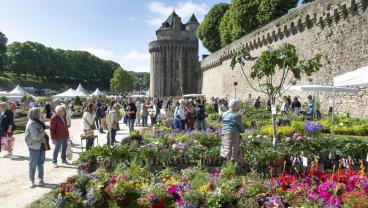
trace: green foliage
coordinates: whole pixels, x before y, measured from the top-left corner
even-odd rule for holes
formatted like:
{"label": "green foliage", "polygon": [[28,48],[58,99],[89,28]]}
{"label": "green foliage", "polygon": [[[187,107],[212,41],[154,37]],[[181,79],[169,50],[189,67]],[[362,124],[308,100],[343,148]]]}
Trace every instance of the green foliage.
{"label": "green foliage", "polygon": [[77,95],[74,99],[73,104],[77,106],[82,106],[82,101],[80,97],[78,96]]}
{"label": "green foliage", "polygon": [[231,21],[233,21],[232,40],[233,41],[237,40],[238,39],[248,33],[259,27],[259,23],[256,16],[258,12],[258,9],[259,5],[258,1],[252,0],[233,0],[229,10],[231,13]]}
{"label": "green foliage", "polygon": [[[283,94],[283,87],[293,84],[296,80],[300,80],[302,75],[311,76],[314,72],[318,71],[321,66],[320,62],[321,56],[319,53],[312,58],[307,60],[299,60],[299,56],[294,45],[286,43],[277,49],[270,47],[265,51],[263,51],[259,57],[252,57],[246,48],[243,46],[234,53],[230,64],[233,70],[238,63],[240,65],[247,82],[253,89],[266,95],[274,103],[277,98]],[[246,61],[251,61],[255,60],[255,64],[251,68],[249,75],[245,74],[244,69]],[[250,81],[250,78],[259,82],[258,86],[254,86]],[[275,78],[276,73],[283,76]]]}
{"label": "green foliage", "polygon": [[6,36],[0,31],[0,72],[4,71],[4,67],[6,62],[6,51],[7,41],[8,41]]}
{"label": "green foliage", "polygon": [[205,103],[204,109],[205,107],[205,112],[207,115],[213,113],[214,112],[214,108],[213,105],[207,103],[206,105]]}
{"label": "green foliage", "polygon": [[213,121],[214,121],[218,120],[219,116],[217,113],[212,113],[208,115],[208,118]]}
{"label": "green foliage", "polygon": [[211,9],[207,14],[202,22],[198,28],[197,31],[198,38],[202,41],[204,46],[211,52],[214,52],[220,49],[221,49],[221,40],[219,28],[220,23],[224,15],[229,8],[229,4],[223,3],[219,3],[215,5],[211,8]]}
{"label": "green foliage", "polygon": [[124,95],[126,95],[126,94],[134,89],[135,79],[136,81],[136,76],[132,73],[125,70],[121,68],[119,68],[114,71],[113,77],[110,81],[110,88],[114,91]]}
{"label": "green foliage", "polygon": [[14,73],[18,76],[23,75],[26,79],[28,75],[34,75],[36,78],[45,80],[50,79],[63,82],[67,81],[82,82],[89,84],[98,84],[107,88],[109,80],[112,76],[113,72],[120,65],[114,62],[102,60],[95,56],[85,51],[75,51],[50,48],[36,42],[27,41],[23,43],[19,42],[14,42],[7,47],[7,65],[6,70]]}
{"label": "green foliage", "polygon": [[277,18],[280,17],[288,12],[288,10],[297,6],[298,0],[259,0],[259,10],[257,16],[258,22],[262,25],[264,25]]}
{"label": "green foliage", "polygon": [[150,74],[149,73],[145,73],[143,78],[143,82],[146,89],[149,89],[150,87]]}
{"label": "green foliage", "polygon": [[1,96],[0,99],[1,102],[7,102],[8,100],[9,99],[5,96]]}
{"label": "green foliage", "polygon": [[232,11],[228,10],[227,11],[224,15],[220,23],[219,30],[220,31],[221,47],[224,47],[232,42],[232,33],[234,25],[233,21],[231,21],[231,12]]}

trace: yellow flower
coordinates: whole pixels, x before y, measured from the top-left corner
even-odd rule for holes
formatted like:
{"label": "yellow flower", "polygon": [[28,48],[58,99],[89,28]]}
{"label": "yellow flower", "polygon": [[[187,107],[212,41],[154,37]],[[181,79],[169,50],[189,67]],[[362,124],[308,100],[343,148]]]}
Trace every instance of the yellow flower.
{"label": "yellow flower", "polygon": [[201,192],[207,193],[210,189],[210,184],[206,184],[202,185],[199,189],[200,193]]}

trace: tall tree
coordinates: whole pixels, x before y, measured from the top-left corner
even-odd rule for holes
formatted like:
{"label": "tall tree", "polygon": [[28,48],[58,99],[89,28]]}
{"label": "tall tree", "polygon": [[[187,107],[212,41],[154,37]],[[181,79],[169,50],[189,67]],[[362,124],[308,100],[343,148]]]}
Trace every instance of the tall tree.
{"label": "tall tree", "polygon": [[210,52],[214,52],[220,49],[221,49],[221,40],[220,33],[219,29],[220,23],[224,15],[229,8],[229,4],[223,3],[219,3],[215,5],[211,8],[211,9],[207,14],[202,22],[198,28],[197,31],[198,38],[203,42],[203,44]]}
{"label": "tall tree", "polygon": [[280,17],[290,11],[288,10],[297,6],[298,0],[258,0],[260,1],[259,6],[259,10],[257,16],[257,18],[261,25],[264,25],[279,17]]}
{"label": "tall tree", "polygon": [[[285,87],[289,86],[302,78],[302,75],[310,76],[319,70],[321,66],[320,62],[321,54],[316,54],[313,58],[306,60],[299,60],[299,56],[294,46],[285,42],[280,48],[270,48],[267,50],[262,52],[259,57],[252,57],[248,50],[243,46],[238,49],[234,54],[231,61],[231,66],[233,70],[238,63],[248,85],[254,90],[267,96],[273,106],[275,103],[277,98],[281,96],[285,91]],[[276,132],[275,115],[272,113],[273,139],[274,137],[273,144],[276,145]],[[255,61],[255,64],[250,69],[250,74],[245,67],[247,61]],[[251,83],[251,79],[255,81]]]}
{"label": "tall tree", "polygon": [[255,0],[233,0],[233,1],[230,7],[231,21],[233,21],[232,36],[232,41],[234,41],[238,39],[248,33],[252,32],[253,30],[258,28],[260,24],[256,16],[258,12],[259,2]]}
{"label": "tall tree", "polygon": [[234,23],[231,19],[231,11],[229,10],[226,11],[220,23],[219,29],[220,33],[220,39],[221,47],[224,47],[232,42],[233,37],[232,33],[234,25]]}
{"label": "tall tree", "polygon": [[8,41],[6,36],[1,32],[0,33],[0,72],[3,71],[4,71],[5,64],[6,60],[6,55],[7,41]]}
{"label": "tall tree", "polygon": [[114,71],[113,77],[110,81],[110,88],[114,91],[121,94],[125,95],[127,94],[134,89],[135,85],[136,77],[133,73],[127,71],[121,68],[119,68]]}
{"label": "tall tree", "polygon": [[150,87],[150,74],[149,73],[145,73],[143,79],[143,83],[146,89],[149,89]]}

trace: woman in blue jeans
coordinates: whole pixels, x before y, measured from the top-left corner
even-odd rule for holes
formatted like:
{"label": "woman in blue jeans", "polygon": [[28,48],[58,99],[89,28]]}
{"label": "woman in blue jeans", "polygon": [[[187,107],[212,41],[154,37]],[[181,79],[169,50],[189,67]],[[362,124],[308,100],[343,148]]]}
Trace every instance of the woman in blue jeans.
{"label": "woman in blue jeans", "polygon": [[41,115],[41,111],[37,108],[30,108],[28,115],[28,122],[26,127],[25,136],[25,140],[29,150],[30,155],[29,166],[29,173],[30,187],[33,188],[35,187],[35,176],[36,168],[38,169],[38,173],[39,183],[40,186],[44,186],[44,172],[45,150],[45,145],[46,141],[45,136],[45,127],[44,122],[40,121]]}

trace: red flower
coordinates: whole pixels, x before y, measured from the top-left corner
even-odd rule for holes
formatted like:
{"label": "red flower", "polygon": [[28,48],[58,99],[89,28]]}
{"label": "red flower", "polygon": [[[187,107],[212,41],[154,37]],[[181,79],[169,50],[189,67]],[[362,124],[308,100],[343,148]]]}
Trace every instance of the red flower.
{"label": "red flower", "polygon": [[111,198],[112,198],[112,193],[110,187],[110,185],[107,185],[104,190],[105,193]]}

